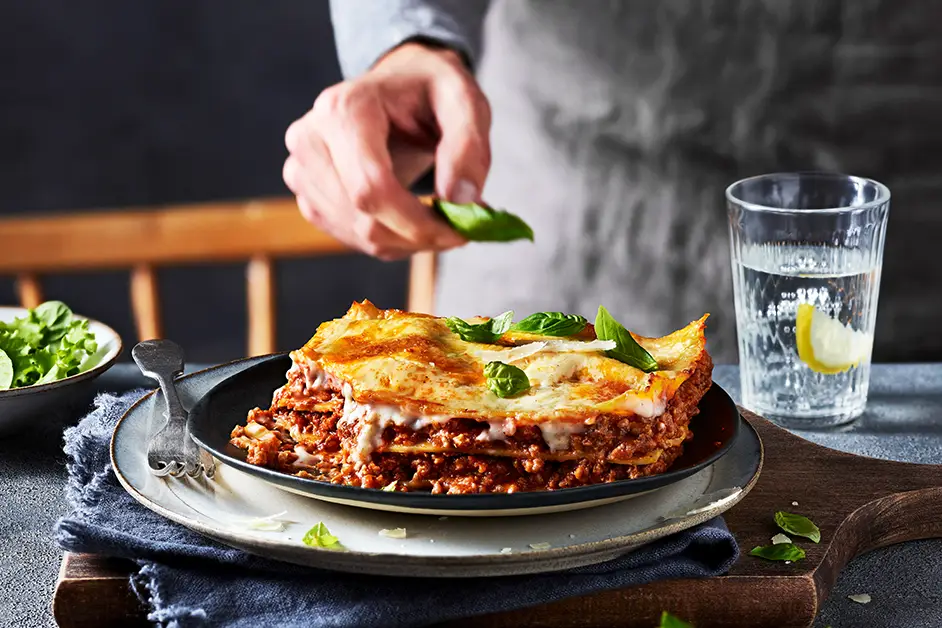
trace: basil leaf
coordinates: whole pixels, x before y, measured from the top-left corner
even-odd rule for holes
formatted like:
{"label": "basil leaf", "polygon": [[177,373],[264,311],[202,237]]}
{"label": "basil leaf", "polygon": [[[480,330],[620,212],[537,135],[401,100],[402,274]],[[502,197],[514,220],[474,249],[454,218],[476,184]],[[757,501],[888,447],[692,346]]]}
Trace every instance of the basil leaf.
{"label": "basil leaf", "polygon": [[433,208],[443,215],[452,228],[468,240],[475,241],[481,241],[504,242],[523,239],[534,240],[532,228],[519,217],[503,210],[498,210],[474,203],[458,204],[435,198],[432,202]]}
{"label": "basil leaf", "polygon": [[338,537],[331,535],[325,524],[319,522],[309,530],[303,537],[302,542],[307,545],[313,547],[332,548],[339,549],[343,547],[339,545]]}
{"label": "basil leaf", "polygon": [[598,311],[595,322],[595,330],[597,338],[603,340],[613,340],[617,344],[616,348],[606,352],[607,356],[622,362],[646,372],[656,371],[658,367],[657,361],[632,337],[628,330],[615,320],[604,307],[600,305]]}
{"label": "basil leaf", "polygon": [[805,551],[801,548],[791,543],[785,543],[754,547],[750,552],[750,555],[766,559],[772,561],[797,561],[805,558]]}
{"label": "basil leaf", "polygon": [[530,384],[527,375],[523,370],[517,367],[497,361],[487,363],[484,369],[484,374],[486,378],[488,387],[497,397],[505,398],[529,390]]}
{"label": "basil leaf", "polygon": [[776,523],[781,529],[790,534],[807,538],[816,543],[820,543],[821,537],[819,528],[809,519],[801,515],[780,511],[775,513],[774,518]]}
{"label": "basil leaf", "polygon": [[693,625],[672,615],[666,611],[662,611],[659,624],[657,628],[694,628]]}
{"label": "basil leaf", "polygon": [[445,323],[451,331],[467,342],[472,342],[488,344],[493,344],[506,332],[510,329],[513,318],[513,309],[480,324],[471,324],[458,317],[452,317],[445,319]]}
{"label": "basil leaf", "polygon": [[582,331],[587,326],[587,319],[579,315],[568,315],[561,312],[538,312],[530,315],[512,326],[517,331],[539,334],[549,336],[572,336]]}

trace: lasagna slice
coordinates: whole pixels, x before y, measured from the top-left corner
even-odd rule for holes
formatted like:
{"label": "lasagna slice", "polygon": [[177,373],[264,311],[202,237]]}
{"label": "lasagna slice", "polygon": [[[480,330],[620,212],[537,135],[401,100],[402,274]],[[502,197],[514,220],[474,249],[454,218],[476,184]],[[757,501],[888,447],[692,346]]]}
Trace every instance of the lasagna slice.
{"label": "lasagna slice", "polygon": [[[591,324],[574,336],[564,338],[512,331],[503,334],[492,344],[465,341],[440,318],[396,310],[381,310],[368,301],[355,303],[343,317],[323,323],[301,349],[292,352],[286,384],[274,392],[271,408],[250,410],[246,424],[234,427],[230,443],[247,450],[247,462],[310,478],[373,489],[465,493],[552,490],[663,473],[682,452],[684,441],[691,437],[688,425],[711,382],[712,361],[705,347],[705,317],[661,339],[631,335],[657,362],[657,370],[647,373],[606,355],[612,343],[597,339]],[[484,366],[496,360],[525,372],[530,388],[503,398],[489,388]]]}

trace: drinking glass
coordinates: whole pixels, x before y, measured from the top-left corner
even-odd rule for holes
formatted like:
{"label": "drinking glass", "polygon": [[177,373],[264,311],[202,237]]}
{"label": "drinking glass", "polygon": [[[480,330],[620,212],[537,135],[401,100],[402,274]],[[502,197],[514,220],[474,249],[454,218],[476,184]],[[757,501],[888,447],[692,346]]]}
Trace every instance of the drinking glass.
{"label": "drinking glass", "polygon": [[836,173],[800,172],[766,174],[738,181],[726,190],[743,406],[786,427],[817,429],[848,423],[865,411],[890,193],[885,185],[870,179]]}

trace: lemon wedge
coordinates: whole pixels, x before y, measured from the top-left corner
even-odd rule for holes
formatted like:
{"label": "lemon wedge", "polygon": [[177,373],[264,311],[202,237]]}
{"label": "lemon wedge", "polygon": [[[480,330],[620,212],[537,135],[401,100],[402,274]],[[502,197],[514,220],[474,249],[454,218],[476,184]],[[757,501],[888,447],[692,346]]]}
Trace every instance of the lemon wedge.
{"label": "lemon wedge", "polygon": [[797,311],[796,324],[796,341],[799,358],[815,372],[827,374],[840,373],[858,365],[861,360],[867,356],[872,345],[872,339],[870,335],[843,324],[811,304],[800,304]]}

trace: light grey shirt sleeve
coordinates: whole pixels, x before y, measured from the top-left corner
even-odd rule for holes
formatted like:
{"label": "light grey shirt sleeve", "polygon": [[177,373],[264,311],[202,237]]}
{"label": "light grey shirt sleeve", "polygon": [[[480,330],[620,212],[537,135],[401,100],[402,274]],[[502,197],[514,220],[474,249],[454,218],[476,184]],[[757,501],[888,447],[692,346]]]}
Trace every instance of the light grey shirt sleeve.
{"label": "light grey shirt sleeve", "polygon": [[462,52],[473,68],[480,53],[483,21],[488,9],[489,0],[330,0],[330,12],[341,70],[345,78],[352,78],[365,72],[386,52],[408,40],[431,40]]}

